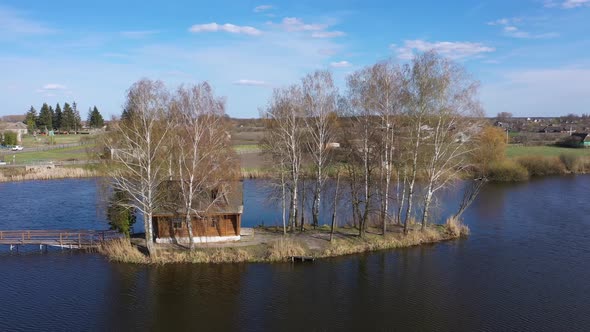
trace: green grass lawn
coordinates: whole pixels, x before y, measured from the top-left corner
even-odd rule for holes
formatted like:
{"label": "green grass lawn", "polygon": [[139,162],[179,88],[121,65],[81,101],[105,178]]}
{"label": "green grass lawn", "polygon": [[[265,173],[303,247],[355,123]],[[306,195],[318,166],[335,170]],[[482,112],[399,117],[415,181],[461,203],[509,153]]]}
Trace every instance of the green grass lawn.
{"label": "green grass lawn", "polygon": [[[77,143],[84,139],[89,139],[93,137],[92,135],[70,134],[72,135],[57,135],[53,136],[53,140],[55,145],[64,144]],[[49,146],[50,137],[46,136],[38,135],[36,138],[31,135],[27,135],[23,137],[21,145],[25,147]]]}
{"label": "green grass lawn", "polygon": [[255,152],[260,150],[260,146],[257,144],[242,144],[238,145],[234,145],[233,147],[236,152]]}
{"label": "green grass lawn", "polygon": [[584,148],[567,148],[551,146],[508,146],[506,151],[506,155],[510,158],[526,156],[540,156],[557,157],[562,154],[570,154],[580,156],[590,156],[590,149]]}
{"label": "green grass lawn", "polygon": [[5,152],[2,154],[4,161],[9,162],[15,161],[17,164],[21,164],[33,162],[76,160],[88,160],[89,156],[87,152],[89,148],[93,148],[93,145],[85,145],[81,147],[79,146],[42,151],[25,152],[17,153]]}

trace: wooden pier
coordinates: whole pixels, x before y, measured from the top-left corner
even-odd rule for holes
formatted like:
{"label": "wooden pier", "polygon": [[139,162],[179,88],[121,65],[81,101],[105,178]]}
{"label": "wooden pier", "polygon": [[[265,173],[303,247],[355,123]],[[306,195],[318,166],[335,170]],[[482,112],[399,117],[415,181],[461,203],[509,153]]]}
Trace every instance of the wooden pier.
{"label": "wooden pier", "polygon": [[309,256],[292,256],[289,258],[291,261],[292,262],[313,262],[315,261],[315,257]]}
{"label": "wooden pier", "polygon": [[0,230],[0,245],[10,245],[11,249],[16,246],[23,245],[55,246],[64,248],[81,249],[94,247],[103,242],[123,237],[116,231],[76,230]]}

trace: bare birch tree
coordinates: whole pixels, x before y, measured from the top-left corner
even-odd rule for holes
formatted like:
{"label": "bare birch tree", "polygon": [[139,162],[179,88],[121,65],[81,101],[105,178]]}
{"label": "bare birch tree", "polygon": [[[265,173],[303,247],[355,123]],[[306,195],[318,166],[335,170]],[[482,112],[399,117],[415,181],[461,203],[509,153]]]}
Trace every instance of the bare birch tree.
{"label": "bare birch tree", "polygon": [[465,170],[470,164],[470,157],[472,146],[469,142],[470,137],[474,135],[481,113],[481,108],[476,98],[478,83],[469,78],[462,67],[451,61],[431,52],[421,56],[427,59],[427,70],[419,72],[428,74],[429,89],[422,89],[422,99],[427,101],[427,124],[431,128],[425,140],[424,148],[422,152],[425,156],[424,169],[426,180],[423,203],[422,228],[424,228],[428,220],[430,207],[435,193],[446,186],[451,181],[457,179],[459,173]]}
{"label": "bare birch tree", "polygon": [[283,161],[288,169],[288,185],[290,194],[289,221],[290,229],[295,230],[295,223],[298,212],[298,204],[299,184],[301,172],[302,160],[303,111],[302,98],[302,93],[300,87],[295,85],[282,89],[276,89],[273,93],[270,103],[264,115],[267,127],[265,141],[273,143],[264,145],[275,161]]}
{"label": "bare birch tree", "polygon": [[333,141],[335,134],[336,116],[336,104],[337,92],[330,71],[317,71],[312,74],[305,76],[302,81],[302,89],[304,100],[305,113],[306,139],[307,152],[311,158],[315,180],[313,191],[312,213],[313,225],[318,227],[319,221],[319,215],[322,192],[327,178],[326,169],[328,165],[331,153],[329,144]]}
{"label": "bare birch tree", "polygon": [[203,218],[209,208],[223,196],[212,196],[211,192],[220,188],[226,180],[236,176],[235,163],[229,142],[228,129],[225,125],[224,114],[224,100],[214,96],[212,89],[208,83],[204,82],[193,86],[180,87],[174,99],[173,108],[175,126],[173,136],[173,142],[176,154],[175,163],[177,171],[177,181],[180,187],[181,208],[188,231],[190,247],[194,245],[192,222],[192,217]]}
{"label": "bare birch tree", "polygon": [[[358,215],[359,229],[359,236],[364,236],[369,218],[373,209],[372,204],[374,193],[374,173],[376,165],[379,165],[375,161],[375,152],[378,151],[376,139],[380,130],[374,110],[372,108],[370,91],[371,87],[368,83],[371,79],[371,75],[370,68],[366,68],[351,74],[347,79],[350,125],[345,128],[349,131],[343,135],[348,140],[347,145],[350,149],[349,160],[352,166],[348,168],[351,181],[361,180],[360,184],[361,188],[358,188],[356,183],[351,183],[351,193],[354,204],[353,205]],[[360,170],[358,175],[357,164]],[[357,196],[359,193],[363,197]]]}
{"label": "bare birch tree", "polygon": [[404,95],[404,114],[407,120],[406,139],[409,151],[408,165],[409,171],[407,179],[407,202],[404,221],[404,233],[407,233],[410,219],[414,217],[413,212],[417,177],[419,171],[421,159],[421,148],[423,144],[424,137],[428,134],[429,128],[426,124],[430,107],[430,98],[433,93],[436,93],[436,88],[433,84],[430,71],[434,61],[426,54],[419,54],[414,57],[411,64],[404,67],[403,73]]}
{"label": "bare birch tree", "polygon": [[166,173],[166,160],[163,156],[166,148],[165,144],[169,133],[170,125],[166,119],[168,112],[168,94],[162,82],[144,79],[134,83],[128,91],[125,109],[128,114],[113,129],[113,135],[107,139],[107,146],[112,152],[113,167],[109,167],[109,173],[114,189],[126,192],[131,198],[130,206],[142,213],[145,231],[146,245],[150,254],[154,254],[152,217],[160,201],[158,187]]}
{"label": "bare birch tree", "polygon": [[391,183],[393,168],[393,157],[395,150],[395,130],[397,129],[396,122],[398,120],[401,109],[402,99],[402,87],[401,70],[390,61],[384,61],[367,68],[368,78],[364,83],[366,85],[365,90],[366,98],[369,108],[375,112],[375,116],[378,116],[380,120],[380,168],[380,180],[381,184],[378,188],[381,202],[380,213],[383,235],[387,230],[387,224],[390,218],[389,213]]}

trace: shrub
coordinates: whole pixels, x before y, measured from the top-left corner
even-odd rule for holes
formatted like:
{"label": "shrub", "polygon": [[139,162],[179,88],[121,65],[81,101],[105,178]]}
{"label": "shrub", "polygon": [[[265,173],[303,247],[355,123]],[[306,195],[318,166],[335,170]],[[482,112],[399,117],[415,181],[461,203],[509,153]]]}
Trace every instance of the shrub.
{"label": "shrub", "polygon": [[517,160],[519,164],[523,166],[528,172],[530,176],[541,176],[562,174],[566,173],[566,168],[559,158],[555,157],[529,156],[525,156],[527,157],[522,157]]}
{"label": "shrub", "polygon": [[122,262],[129,263],[144,263],[148,262],[148,258],[142,254],[139,250],[130,243],[129,239],[125,238],[123,239],[117,239],[105,242],[98,247],[98,251],[112,261]]}
{"label": "shrub", "polygon": [[16,145],[17,143],[17,134],[13,132],[8,131],[3,133],[3,145],[8,146]]}
{"label": "shrub", "polygon": [[455,237],[464,236],[469,235],[470,231],[468,227],[462,223],[462,221],[453,216],[447,219],[446,222],[445,226],[449,234],[450,234]]}
{"label": "shrub", "polygon": [[580,157],[573,154],[566,154],[564,153],[559,156],[560,161],[561,161],[568,171],[573,172],[578,172],[580,167]]}
{"label": "shrub", "polygon": [[573,148],[578,148],[582,147],[580,143],[581,143],[581,138],[577,136],[568,136],[563,138],[556,143],[557,146]]}
{"label": "shrub", "polygon": [[490,164],[501,161],[505,158],[506,148],[507,144],[504,130],[500,128],[491,126],[485,126],[482,130],[476,137],[478,148],[473,151],[472,156],[474,164],[479,168],[485,172],[488,168]]}
{"label": "shrub", "polygon": [[491,163],[488,169],[488,178],[490,181],[505,182],[524,181],[528,179],[529,175],[528,170],[518,163],[511,160],[502,160],[502,161]]}
{"label": "shrub", "polygon": [[590,157],[586,156],[585,157],[581,157],[578,159],[577,170],[578,173],[589,173],[590,171]]}
{"label": "shrub", "polygon": [[267,255],[268,260],[273,261],[283,261],[287,259],[292,256],[301,256],[305,254],[305,250],[300,243],[288,238],[282,238],[278,240],[269,244]]}
{"label": "shrub", "polygon": [[110,230],[116,230],[128,237],[130,236],[130,232],[136,221],[135,209],[128,206],[131,200],[130,195],[126,192],[116,189],[115,189],[110,199],[108,208],[107,209],[107,218],[109,221]]}

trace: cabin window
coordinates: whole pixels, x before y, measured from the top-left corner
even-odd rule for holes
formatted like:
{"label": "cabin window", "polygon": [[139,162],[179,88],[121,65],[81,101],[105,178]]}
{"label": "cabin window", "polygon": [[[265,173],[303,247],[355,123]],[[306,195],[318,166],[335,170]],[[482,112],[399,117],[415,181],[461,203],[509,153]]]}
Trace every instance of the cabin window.
{"label": "cabin window", "polygon": [[172,218],[172,224],[174,229],[182,229],[182,219],[180,218]]}

